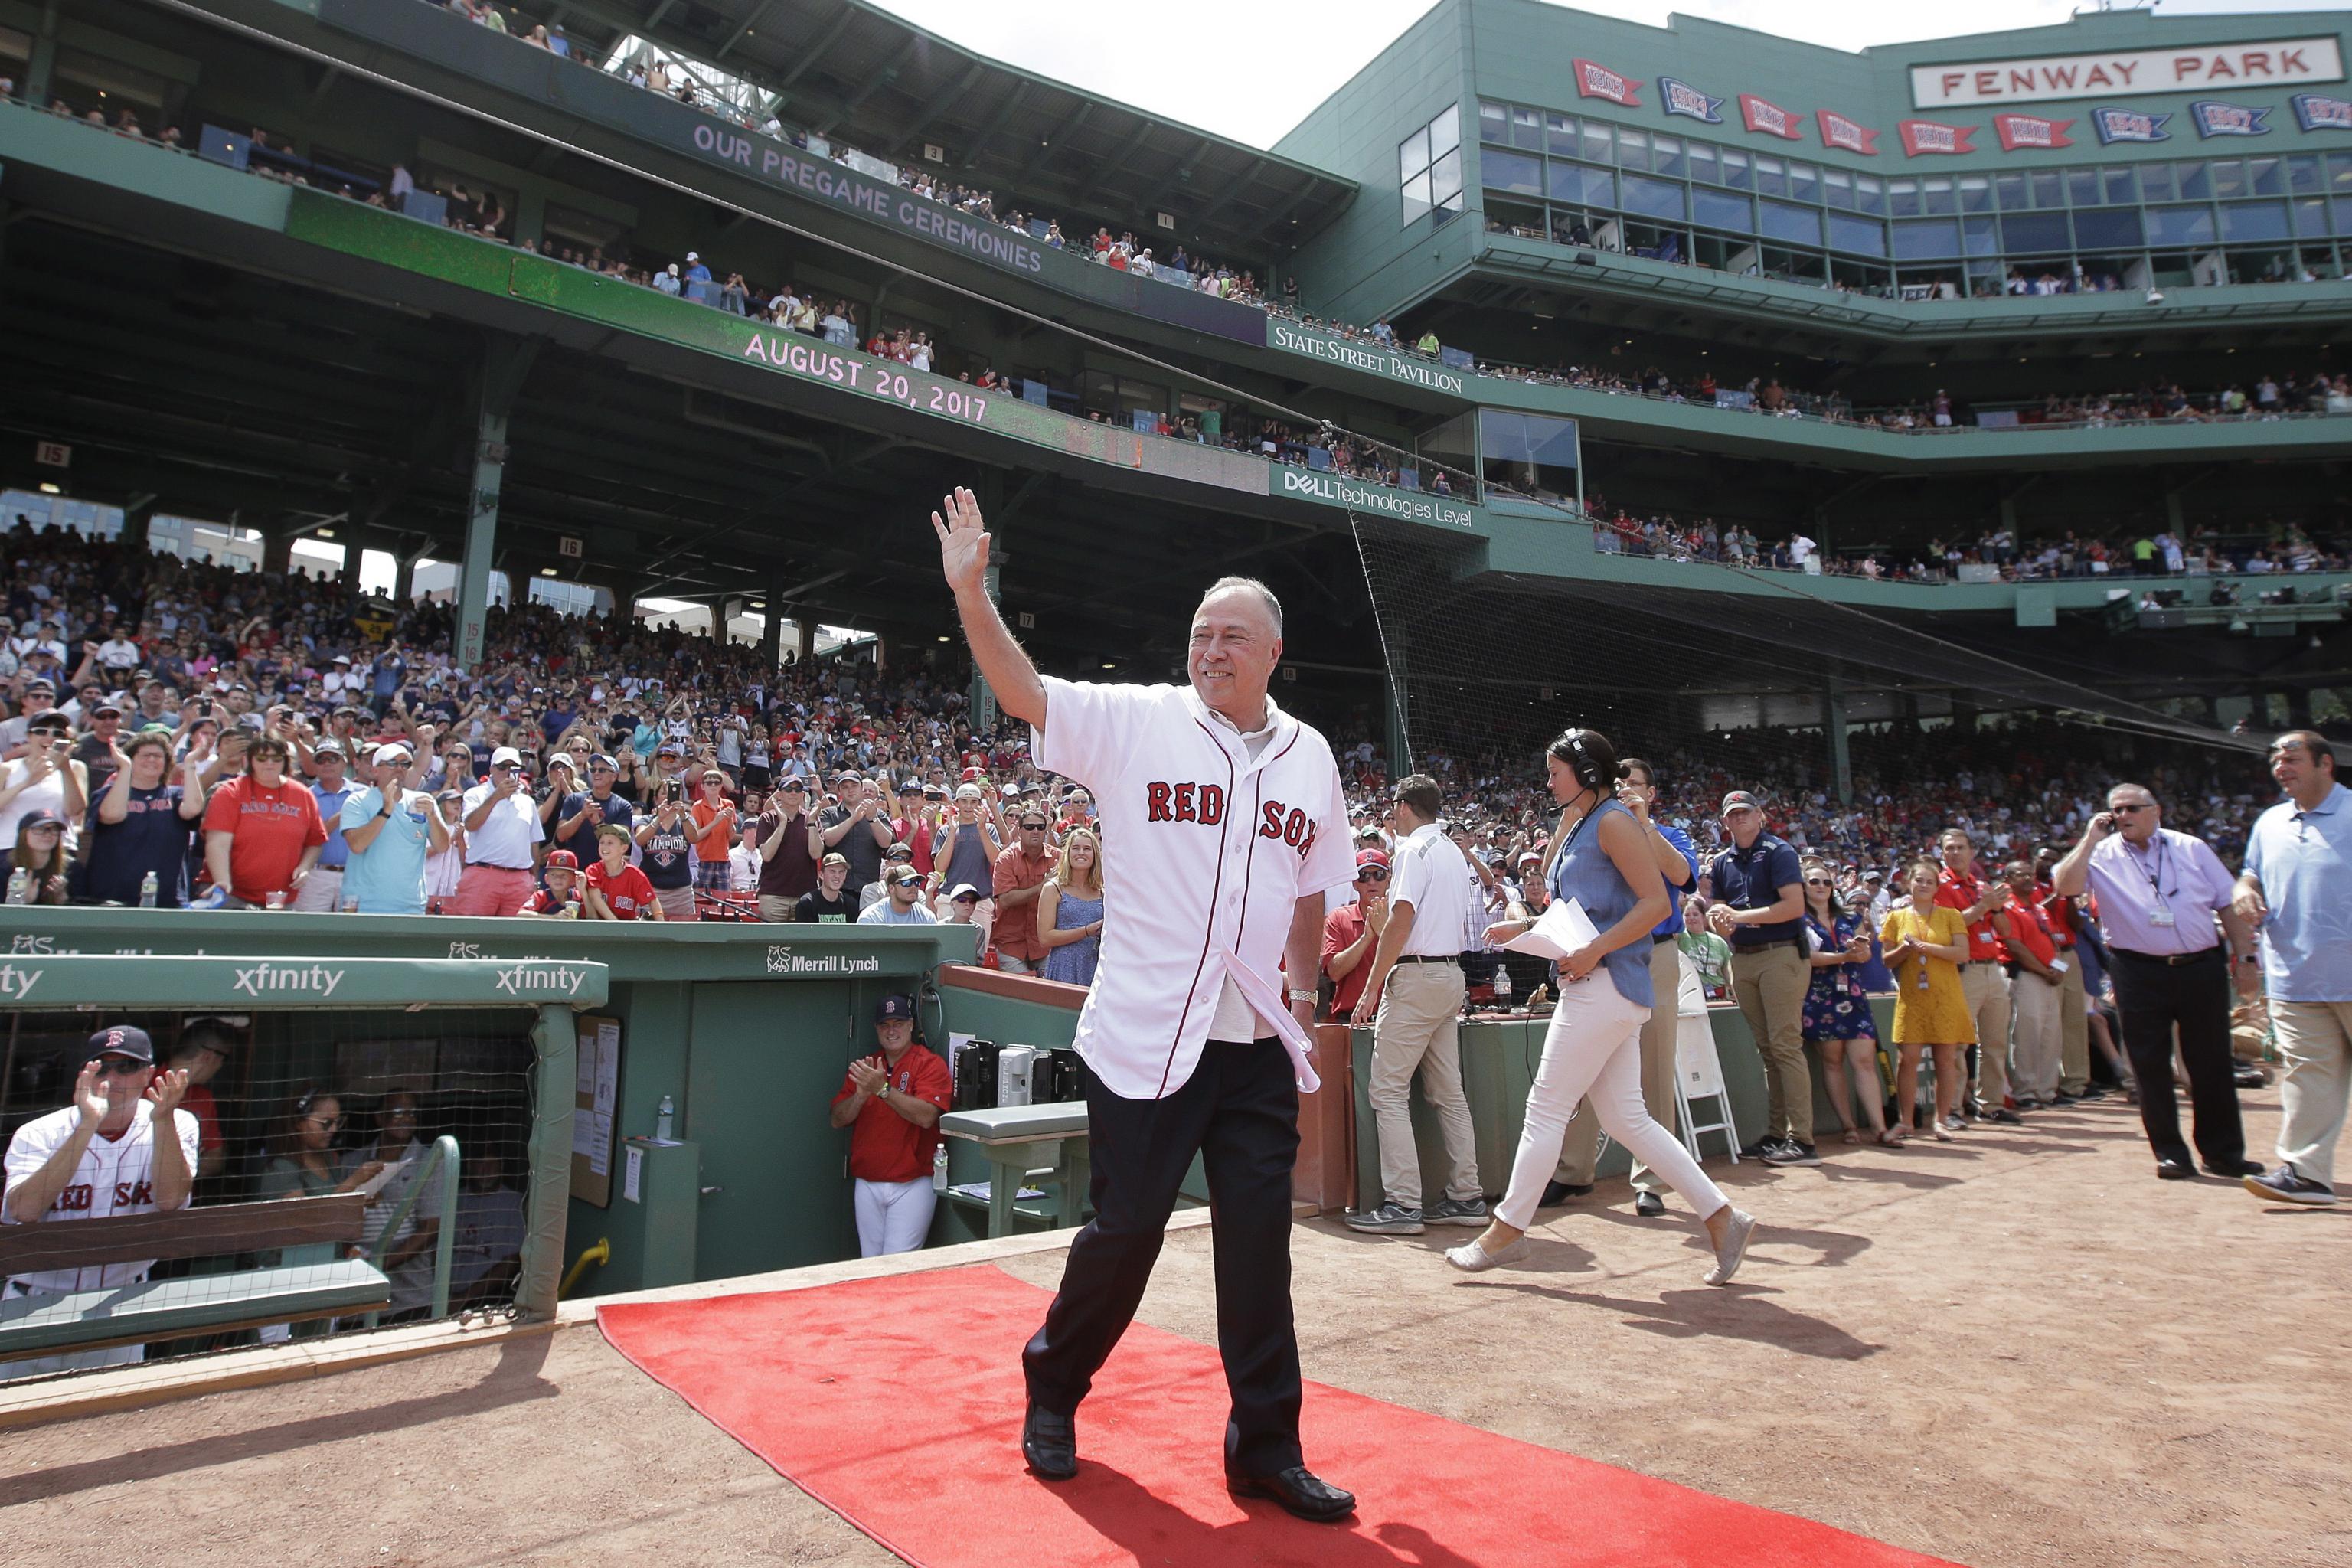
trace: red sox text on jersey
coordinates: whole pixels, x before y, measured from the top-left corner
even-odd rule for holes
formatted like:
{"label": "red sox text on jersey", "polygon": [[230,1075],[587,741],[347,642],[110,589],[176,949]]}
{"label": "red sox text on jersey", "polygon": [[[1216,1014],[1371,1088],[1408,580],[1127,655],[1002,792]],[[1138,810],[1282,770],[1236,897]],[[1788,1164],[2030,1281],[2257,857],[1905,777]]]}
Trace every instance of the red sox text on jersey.
{"label": "red sox text on jersey", "polygon": [[[1195,822],[1207,826],[1222,826],[1226,805],[1223,787],[1212,783],[1176,783],[1154,781],[1146,784],[1147,818],[1150,822]],[[1318,826],[1305,812],[1277,800],[1267,800],[1260,809],[1259,837],[1284,841],[1304,858],[1313,844]]]}

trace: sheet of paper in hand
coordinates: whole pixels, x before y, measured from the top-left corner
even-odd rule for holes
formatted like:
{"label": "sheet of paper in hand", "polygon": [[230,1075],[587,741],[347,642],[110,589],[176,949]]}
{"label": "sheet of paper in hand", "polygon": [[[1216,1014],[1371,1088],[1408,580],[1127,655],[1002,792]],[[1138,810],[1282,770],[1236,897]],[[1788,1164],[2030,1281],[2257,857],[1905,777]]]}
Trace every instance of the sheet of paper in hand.
{"label": "sheet of paper in hand", "polygon": [[1574,899],[1556,899],[1528,931],[1505,943],[1508,950],[1556,961],[1592,942],[1598,933],[1593,922]]}

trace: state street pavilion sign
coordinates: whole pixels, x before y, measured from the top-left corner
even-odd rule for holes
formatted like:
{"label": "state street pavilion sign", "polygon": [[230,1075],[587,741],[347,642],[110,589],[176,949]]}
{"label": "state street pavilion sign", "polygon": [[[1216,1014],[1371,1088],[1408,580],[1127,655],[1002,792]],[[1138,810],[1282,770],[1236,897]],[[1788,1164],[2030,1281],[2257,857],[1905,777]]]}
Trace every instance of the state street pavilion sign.
{"label": "state street pavilion sign", "polygon": [[1348,340],[1275,318],[1269,321],[1268,334],[1271,346],[1395,380],[1458,396],[1465,395],[1462,374],[1416,356],[1399,353],[1370,342]]}
{"label": "state street pavilion sign", "polygon": [[1913,66],[1910,75],[1915,107],[1922,110],[2131,95],[2165,95],[2245,90],[2339,81],[2345,75],[2338,41],[2333,35],[2262,42],[2184,46],[2168,48]]}

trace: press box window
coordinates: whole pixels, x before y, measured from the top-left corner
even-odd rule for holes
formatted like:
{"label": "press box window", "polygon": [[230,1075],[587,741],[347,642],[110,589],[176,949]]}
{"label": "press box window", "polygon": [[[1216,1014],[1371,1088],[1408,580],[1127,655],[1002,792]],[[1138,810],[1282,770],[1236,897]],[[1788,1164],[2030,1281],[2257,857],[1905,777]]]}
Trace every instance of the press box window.
{"label": "press box window", "polygon": [[[1464,209],[1459,106],[1449,106],[1436,117],[1399,143],[1402,225],[1408,226],[1434,212],[1436,224],[1444,224]],[[1539,190],[1539,182],[1531,174],[1527,184],[1530,195]],[[1482,126],[1489,105],[1481,104]],[[1489,161],[1509,155],[1489,153]],[[1486,140],[1499,140],[1489,133]]]}

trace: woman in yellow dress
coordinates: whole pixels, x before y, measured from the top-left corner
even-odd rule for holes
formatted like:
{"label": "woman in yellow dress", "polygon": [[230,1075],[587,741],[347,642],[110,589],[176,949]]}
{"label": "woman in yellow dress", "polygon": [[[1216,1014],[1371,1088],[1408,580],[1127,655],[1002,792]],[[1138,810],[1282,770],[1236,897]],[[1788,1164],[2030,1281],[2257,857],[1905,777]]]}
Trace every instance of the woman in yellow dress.
{"label": "woman in yellow dress", "polygon": [[1966,1003],[1958,964],[1968,957],[1968,931],[1958,910],[1935,904],[1938,881],[1937,862],[1923,858],[1912,863],[1907,876],[1912,905],[1889,911],[1881,934],[1885,960],[1897,980],[1893,1037],[1899,1055],[1895,1093],[1898,1115],[1889,1131],[1897,1142],[1912,1129],[1921,1047],[1932,1049],[1936,1102],[1932,1130],[1937,1142],[1953,1141],[1948,1124],[1957,1109],[1965,1077],[1962,1055],[1976,1035]]}

